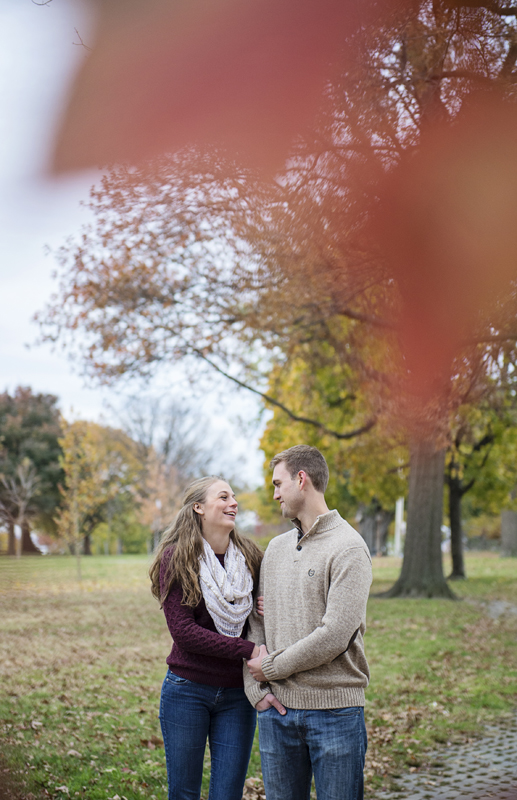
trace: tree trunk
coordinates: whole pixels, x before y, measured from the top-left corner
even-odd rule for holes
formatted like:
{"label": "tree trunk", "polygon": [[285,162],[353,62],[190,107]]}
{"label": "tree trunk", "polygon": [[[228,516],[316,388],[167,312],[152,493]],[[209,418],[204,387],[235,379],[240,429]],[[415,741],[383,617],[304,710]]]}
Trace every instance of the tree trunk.
{"label": "tree trunk", "polygon": [[504,510],[501,514],[501,555],[507,557],[517,557],[517,512],[509,510]]}
{"label": "tree trunk", "polygon": [[466,578],[464,563],[462,522],[461,511],[461,503],[463,494],[460,478],[449,478],[448,482],[449,490],[449,514],[451,533],[451,547],[452,571],[449,578],[454,580]]}
{"label": "tree trunk", "polygon": [[8,555],[16,556],[16,542],[14,521],[9,519],[8,526]]}
{"label": "tree trunk", "polygon": [[84,533],[83,544],[83,555],[87,556],[91,556],[92,555],[91,544],[91,535],[90,533],[86,533],[85,535]]}
{"label": "tree trunk", "polygon": [[384,509],[377,511],[376,518],[375,549],[377,555],[381,556],[387,554],[387,540],[390,524],[394,516],[393,512],[388,511]]}
{"label": "tree trunk", "polygon": [[372,556],[376,554],[375,545],[376,545],[375,538],[375,527],[376,523],[375,518],[375,513],[369,512],[365,506],[360,507],[359,531],[366,543],[366,544]]}
{"label": "tree trunk", "polygon": [[36,547],[32,541],[30,534],[30,526],[28,521],[24,520],[21,526],[22,535],[21,546],[21,551],[23,555],[33,555],[35,554],[40,555],[41,551]]}
{"label": "tree trunk", "polygon": [[434,442],[427,440],[413,442],[410,449],[410,467],[407,524],[402,570],[397,582],[382,596],[389,597],[442,597],[451,599],[455,597],[448,585],[443,574],[441,543],[441,529],[443,510],[443,496],[445,457],[445,449],[437,450]]}

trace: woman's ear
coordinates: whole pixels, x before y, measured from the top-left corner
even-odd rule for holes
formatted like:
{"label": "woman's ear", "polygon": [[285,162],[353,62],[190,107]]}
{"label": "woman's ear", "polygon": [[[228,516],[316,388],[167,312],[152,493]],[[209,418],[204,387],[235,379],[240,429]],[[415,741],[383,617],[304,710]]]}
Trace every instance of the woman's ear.
{"label": "woman's ear", "polygon": [[193,510],[198,514],[202,516],[204,513],[204,511],[200,505],[201,504],[195,503],[193,507]]}

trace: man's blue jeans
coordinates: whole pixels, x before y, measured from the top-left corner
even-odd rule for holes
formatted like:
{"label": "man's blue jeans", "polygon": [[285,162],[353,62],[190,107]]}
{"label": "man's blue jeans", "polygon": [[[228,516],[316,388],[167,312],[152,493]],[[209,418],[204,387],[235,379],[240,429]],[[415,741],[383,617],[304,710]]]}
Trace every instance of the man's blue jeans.
{"label": "man's blue jeans", "polygon": [[312,775],[314,772],[317,800],[362,800],[364,791],[363,773],[367,741],[363,708],[355,707],[327,710],[305,710],[288,708],[284,717],[275,708],[271,707],[258,714],[260,747],[263,776],[267,800],[309,800]]}
{"label": "man's blue jeans", "polygon": [[200,796],[205,748],[208,737],[211,756],[211,770],[209,800],[241,800],[256,724],[256,712],[247,699],[242,688],[219,688],[189,681],[174,674],[169,670],[162,685],[160,708],[160,720],[164,742],[169,790],[168,795],[169,800],[199,800]]}

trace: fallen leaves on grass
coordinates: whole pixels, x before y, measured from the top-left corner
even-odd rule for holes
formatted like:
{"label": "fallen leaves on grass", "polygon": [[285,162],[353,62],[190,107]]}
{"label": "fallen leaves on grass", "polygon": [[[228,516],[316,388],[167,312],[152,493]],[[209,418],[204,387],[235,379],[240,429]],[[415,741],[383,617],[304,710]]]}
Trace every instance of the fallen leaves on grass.
{"label": "fallen leaves on grass", "polygon": [[[123,581],[111,585],[107,579],[102,592],[85,594],[84,587],[71,583],[56,596],[53,585],[45,592],[44,572],[49,569],[49,579],[54,573],[53,562],[40,562],[41,580],[37,596],[20,585],[14,593],[1,594],[5,613],[0,621],[0,684],[3,690],[0,699],[0,734],[4,756],[12,763],[14,784],[21,789],[13,797],[26,797],[31,787],[37,797],[63,798],[79,796],[90,798],[110,797],[115,793],[135,799],[145,795],[139,791],[140,785],[160,800],[166,797],[166,773],[164,759],[156,769],[144,763],[150,748],[160,753],[158,710],[159,694],[170,638],[161,613],[149,594],[145,558],[137,564],[141,575],[140,590],[123,590]],[[118,624],[131,618],[132,630]],[[135,643],[143,641],[145,645],[143,657]],[[109,573],[110,565],[105,559],[104,573]],[[21,571],[30,567],[21,563]]]}
{"label": "fallen leaves on grass", "polygon": [[[0,730],[4,759],[8,751],[16,785],[25,784],[15,797],[29,798],[31,787],[36,796],[66,800],[78,796],[91,800],[121,798],[167,798],[165,762],[158,718],[159,693],[171,640],[162,617],[148,590],[145,558],[140,561],[140,586],[125,584],[121,569],[136,570],[137,562],[117,562],[99,558],[84,564],[91,571],[97,563],[105,576],[102,591],[87,593],[71,582],[45,594],[44,571],[55,562],[9,563],[9,569],[41,569],[37,593],[19,588],[1,595],[5,610],[0,621]],[[366,717],[370,737],[366,763],[367,796],[372,797],[398,773],[422,768],[415,763],[425,763],[425,753],[438,742],[446,743],[472,729],[478,714],[500,713],[512,694],[512,656],[517,630],[516,616],[495,623],[477,606],[465,603],[439,606],[440,613],[431,613],[434,601],[407,603],[377,600],[371,605],[367,652],[372,670],[372,685],[368,691]],[[245,786],[244,800],[265,800],[255,745],[255,766]],[[115,583],[110,585],[109,570],[117,571]],[[131,629],[119,623],[131,620]],[[66,785],[70,795],[57,789]]]}
{"label": "fallen leaves on grass", "polygon": [[142,746],[152,750],[156,749],[156,747],[163,747],[163,739],[162,739],[154,735],[147,739],[139,739]]}
{"label": "fallen leaves on grass", "polygon": [[261,779],[257,777],[251,777],[246,779],[243,794],[243,800],[265,800],[266,797],[263,783]]}

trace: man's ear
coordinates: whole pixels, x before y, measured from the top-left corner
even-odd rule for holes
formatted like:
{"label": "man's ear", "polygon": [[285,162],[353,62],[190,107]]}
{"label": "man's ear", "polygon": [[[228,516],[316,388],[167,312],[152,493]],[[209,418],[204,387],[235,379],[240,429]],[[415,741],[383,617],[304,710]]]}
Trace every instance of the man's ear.
{"label": "man's ear", "polygon": [[298,480],[299,488],[302,489],[306,486],[308,477],[304,470],[302,470],[298,472]]}

